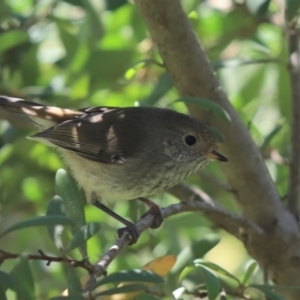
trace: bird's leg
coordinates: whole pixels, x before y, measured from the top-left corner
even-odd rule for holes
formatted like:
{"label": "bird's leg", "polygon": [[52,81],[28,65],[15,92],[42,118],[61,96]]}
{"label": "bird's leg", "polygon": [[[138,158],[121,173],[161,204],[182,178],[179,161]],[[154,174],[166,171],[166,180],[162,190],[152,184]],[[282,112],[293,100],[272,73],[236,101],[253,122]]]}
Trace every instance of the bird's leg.
{"label": "bird's leg", "polygon": [[118,236],[121,237],[124,233],[128,232],[130,234],[131,238],[129,245],[135,244],[137,241],[140,235],[137,230],[136,225],[119,215],[107,207],[98,200],[98,198],[95,193],[92,193],[92,203],[93,205],[109,215],[120,222],[126,226],[126,227],[118,229]]}
{"label": "bird's leg", "polygon": [[146,204],[149,208],[149,209],[146,213],[142,215],[140,219],[141,219],[149,215],[152,215],[154,219],[152,224],[150,227],[153,229],[160,227],[163,221],[163,218],[160,211],[160,207],[155,203],[147,198],[139,197],[138,200]]}

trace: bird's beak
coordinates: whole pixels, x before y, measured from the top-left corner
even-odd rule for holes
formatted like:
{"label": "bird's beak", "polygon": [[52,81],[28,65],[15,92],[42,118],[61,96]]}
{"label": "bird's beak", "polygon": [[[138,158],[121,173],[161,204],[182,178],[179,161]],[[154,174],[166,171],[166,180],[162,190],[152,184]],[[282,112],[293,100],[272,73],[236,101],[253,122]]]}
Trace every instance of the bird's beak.
{"label": "bird's beak", "polygon": [[205,155],[208,157],[213,160],[218,160],[224,162],[228,162],[228,159],[226,157],[214,150],[213,150],[207,154]]}

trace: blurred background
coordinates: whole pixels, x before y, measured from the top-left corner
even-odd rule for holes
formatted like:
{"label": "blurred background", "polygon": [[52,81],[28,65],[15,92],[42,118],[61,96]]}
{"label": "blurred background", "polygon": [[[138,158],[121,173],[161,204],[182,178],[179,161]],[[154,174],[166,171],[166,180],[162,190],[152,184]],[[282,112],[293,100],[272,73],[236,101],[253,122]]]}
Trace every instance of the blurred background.
{"label": "blurred background", "polygon": [[[145,105],[171,108],[186,114],[186,109],[183,103],[173,103],[179,96],[162,66],[160,57],[134,4],[123,0],[0,0],[0,94],[22,98],[47,104],[77,109],[89,106],[124,106]],[[290,85],[287,69],[288,54],[284,25],[282,1],[222,0],[183,0],[182,4],[196,33],[206,52],[226,93],[263,154],[273,179],[284,202],[287,185],[289,147],[290,101]],[[56,171],[63,166],[61,159],[53,150],[25,138],[31,131],[10,126],[8,122],[0,120],[0,231],[17,222],[45,214],[49,202],[56,193],[54,181]],[[157,257],[167,254],[179,255],[183,251],[198,249],[195,245],[217,245],[205,254],[205,258],[221,266],[239,278],[243,276],[245,269],[251,260],[240,242],[223,231],[213,227],[200,213],[189,213],[168,218],[158,230],[147,230],[136,245],[126,248],[110,267],[109,271],[137,268]],[[45,227],[24,229],[6,236],[1,241],[1,249],[11,252],[36,254],[39,248],[48,254],[60,255],[48,236]],[[240,207],[233,201],[232,192],[215,162],[200,173],[189,178],[185,181],[202,189],[227,209],[238,212]],[[31,264],[36,286],[37,299],[47,299],[58,294],[67,287],[62,265],[53,263],[49,268],[43,262],[35,261]],[[102,223],[101,231],[88,242],[89,259],[93,262],[116,241],[116,231],[121,225],[92,206],[85,206],[87,222],[97,221]],[[124,203],[117,203],[112,209],[135,223],[146,208],[135,200]],[[169,294],[180,285],[176,276],[171,276],[162,289],[160,299],[170,299]],[[150,197],[161,206],[166,206],[179,200],[165,193]],[[13,267],[14,261],[9,259],[1,268],[7,272]],[[262,274],[259,270],[252,278],[253,282],[262,283]],[[194,251],[192,257],[197,258],[205,253]],[[263,299],[261,294],[255,294],[253,299]],[[195,284],[192,279],[182,284],[190,285]],[[79,278],[86,272],[77,270]],[[75,258],[81,259],[79,253],[74,253]],[[11,292],[8,299],[14,299]]]}

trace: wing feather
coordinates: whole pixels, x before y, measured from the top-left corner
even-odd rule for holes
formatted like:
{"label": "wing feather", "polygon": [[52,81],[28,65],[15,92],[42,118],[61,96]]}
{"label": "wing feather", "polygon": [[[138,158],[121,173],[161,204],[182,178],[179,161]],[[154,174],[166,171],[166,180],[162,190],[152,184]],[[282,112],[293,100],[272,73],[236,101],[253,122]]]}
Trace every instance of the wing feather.
{"label": "wing feather", "polygon": [[[126,120],[126,109],[115,109],[98,107],[100,108],[94,108],[75,119],[63,122],[44,131],[38,133],[31,138],[36,139],[43,139],[59,147],[72,151],[81,156],[94,161],[105,163],[124,163],[126,159],[135,155],[142,140],[140,130],[134,126],[131,121]],[[126,132],[132,132],[132,138],[127,139]]]}

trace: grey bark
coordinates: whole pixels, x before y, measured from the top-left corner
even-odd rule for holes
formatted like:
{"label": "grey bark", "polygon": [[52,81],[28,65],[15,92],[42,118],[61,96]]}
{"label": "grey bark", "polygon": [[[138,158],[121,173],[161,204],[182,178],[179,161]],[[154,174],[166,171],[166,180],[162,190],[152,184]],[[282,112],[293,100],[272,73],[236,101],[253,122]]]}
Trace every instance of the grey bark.
{"label": "grey bark", "polygon": [[[282,204],[259,150],[222,89],[207,58],[196,37],[182,8],[179,0],[134,0],[140,12],[159,51],[167,70],[171,77],[176,88],[181,96],[195,96],[207,98],[219,104],[228,112],[232,120],[231,126],[224,124],[210,113],[189,104],[189,111],[196,117],[211,124],[222,131],[226,137],[226,142],[219,147],[230,162],[221,166],[231,188],[236,191],[235,198],[242,208],[243,216],[264,230],[265,235],[257,235],[241,228],[244,232],[243,241],[248,251],[266,271],[271,279],[278,285],[300,285],[300,248],[299,229],[296,219]],[[300,292],[292,289],[286,289],[281,292],[289,299],[300,299]]]}

